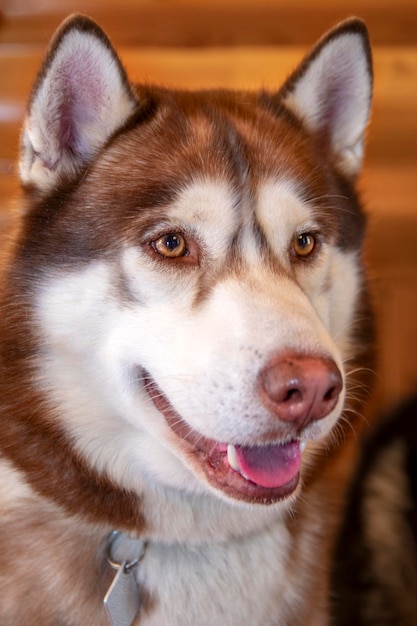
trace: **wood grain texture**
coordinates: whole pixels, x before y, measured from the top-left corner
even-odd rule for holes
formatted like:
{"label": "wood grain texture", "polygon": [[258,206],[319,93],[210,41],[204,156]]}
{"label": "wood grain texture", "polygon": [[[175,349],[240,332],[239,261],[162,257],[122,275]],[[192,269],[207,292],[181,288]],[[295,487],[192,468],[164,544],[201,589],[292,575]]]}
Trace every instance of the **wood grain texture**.
{"label": "wood grain texture", "polygon": [[33,0],[3,0],[3,21],[0,37],[0,41],[6,43],[47,43],[50,33],[64,16],[75,11],[82,11],[100,22],[105,29],[111,32],[116,45],[155,46],[188,46],[195,47],[212,46],[313,44],[319,34],[325,31],[333,24],[350,15],[357,15],[365,19],[373,35],[374,45],[398,45],[415,44],[417,36],[417,16],[414,3],[409,0],[395,2],[368,0],[342,0],[335,2],[324,0],[312,3],[305,0],[222,0],[122,0],[115,3],[108,0],[85,0],[81,3],[74,0],[44,0],[38,3]]}

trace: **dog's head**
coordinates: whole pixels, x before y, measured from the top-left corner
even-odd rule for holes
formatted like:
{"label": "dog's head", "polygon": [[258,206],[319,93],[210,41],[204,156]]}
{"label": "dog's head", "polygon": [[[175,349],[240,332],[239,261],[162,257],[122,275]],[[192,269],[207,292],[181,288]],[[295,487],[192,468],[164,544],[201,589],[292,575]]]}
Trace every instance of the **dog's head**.
{"label": "dog's head", "polygon": [[[291,499],[316,451],[332,432],[344,409],[350,374],[364,348],[357,336],[363,287],[360,259],[364,219],[352,185],[360,169],[372,87],[370,52],[365,26],[358,20],[348,20],[326,35],[277,93],[212,91],[194,93],[130,85],[119,60],[104,34],[87,18],[75,17],[66,22],[53,40],[32,91],[22,137],[21,177],[30,203],[17,250],[13,288],[25,302],[25,327],[26,373],[38,405],[30,418],[46,438],[54,432],[57,480],[48,486],[45,477],[32,478],[39,488],[76,510],[82,498],[66,499],[65,493],[76,492],[72,466],[113,493],[123,492],[146,501],[202,498],[229,507],[242,502],[258,508]],[[66,472],[60,472],[58,459],[66,457]],[[101,516],[103,503],[89,512]],[[113,520],[110,503],[105,514]],[[44,445],[37,454],[49,455]]]}

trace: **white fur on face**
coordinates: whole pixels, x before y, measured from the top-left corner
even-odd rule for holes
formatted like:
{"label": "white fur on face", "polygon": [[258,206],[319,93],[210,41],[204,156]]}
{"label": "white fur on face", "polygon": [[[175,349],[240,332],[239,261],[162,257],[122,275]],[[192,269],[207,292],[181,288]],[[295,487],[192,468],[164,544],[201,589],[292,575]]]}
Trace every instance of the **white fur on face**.
{"label": "white fur on face", "polygon": [[[99,470],[107,472],[118,484],[141,493],[154,484],[195,495],[211,493],[203,476],[186,457],[178,440],[144,390],[140,378],[141,367],[149,372],[181,416],[194,430],[214,441],[249,445],[271,427],[271,417],[256,393],[256,378],[269,359],[288,350],[331,356],[341,370],[349,322],[354,312],[357,281],[353,257],[328,246],[316,267],[299,269],[294,280],[284,271],[279,276],[264,266],[247,229],[240,246],[251,248],[250,264],[244,260],[239,275],[230,272],[212,284],[210,292],[196,307],[195,299],[201,273],[224,264],[239,221],[235,208],[233,192],[224,184],[202,181],[188,188],[172,208],[170,218],[174,226],[193,233],[205,252],[199,266],[176,269],[138,247],[122,246],[118,263],[97,261],[88,268],[59,275],[46,281],[38,303],[38,318],[45,343],[41,375],[61,411],[58,415],[84,457]],[[300,226],[312,225],[313,215],[289,186],[270,181],[259,191],[257,214],[270,238],[269,244],[283,265],[291,236]],[[343,393],[337,407],[330,415],[307,428],[306,437],[324,437],[337,420],[343,401]],[[119,302],[117,283],[121,271],[133,299]]]}

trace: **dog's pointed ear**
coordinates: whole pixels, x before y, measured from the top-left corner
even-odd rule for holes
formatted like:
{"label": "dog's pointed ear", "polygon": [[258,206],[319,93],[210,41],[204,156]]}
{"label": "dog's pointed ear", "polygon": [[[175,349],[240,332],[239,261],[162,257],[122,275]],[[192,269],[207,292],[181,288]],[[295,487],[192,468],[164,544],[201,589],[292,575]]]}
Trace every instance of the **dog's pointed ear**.
{"label": "dog's pointed ear", "polygon": [[22,135],[20,166],[20,174],[23,184],[35,187],[39,192],[44,193],[61,181],[71,181],[85,168],[114,132],[121,128],[137,109],[137,103],[129,85],[125,72],[107,37],[95,23],[85,16],[72,16],[60,27],[51,43],[32,89]]}
{"label": "dog's pointed ear", "polygon": [[365,24],[357,18],[352,18],[343,22],[325,35],[284,85],[279,94],[282,102],[317,136],[321,144],[330,154],[335,166],[341,173],[350,178],[355,178],[360,170],[362,162],[365,133],[369,117],[372,97],[372,60],[368,34]]}

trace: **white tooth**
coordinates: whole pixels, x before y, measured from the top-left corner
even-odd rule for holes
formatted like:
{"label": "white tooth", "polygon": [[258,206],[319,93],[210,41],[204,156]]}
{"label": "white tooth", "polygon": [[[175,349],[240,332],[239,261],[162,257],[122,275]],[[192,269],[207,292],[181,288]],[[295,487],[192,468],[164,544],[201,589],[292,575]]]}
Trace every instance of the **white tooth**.
{"label": "white tooth", "polygon": [[302,453],[305,449],[307,444],[306,440],[300,440],[300,449]]}
{"label": "white tooth", "polygon": [[238,460],[236,451],[235,446],[234,446],[230,444],[227,447],[227,459],[229,464],[232,469],[239,472],[240,468]]}

